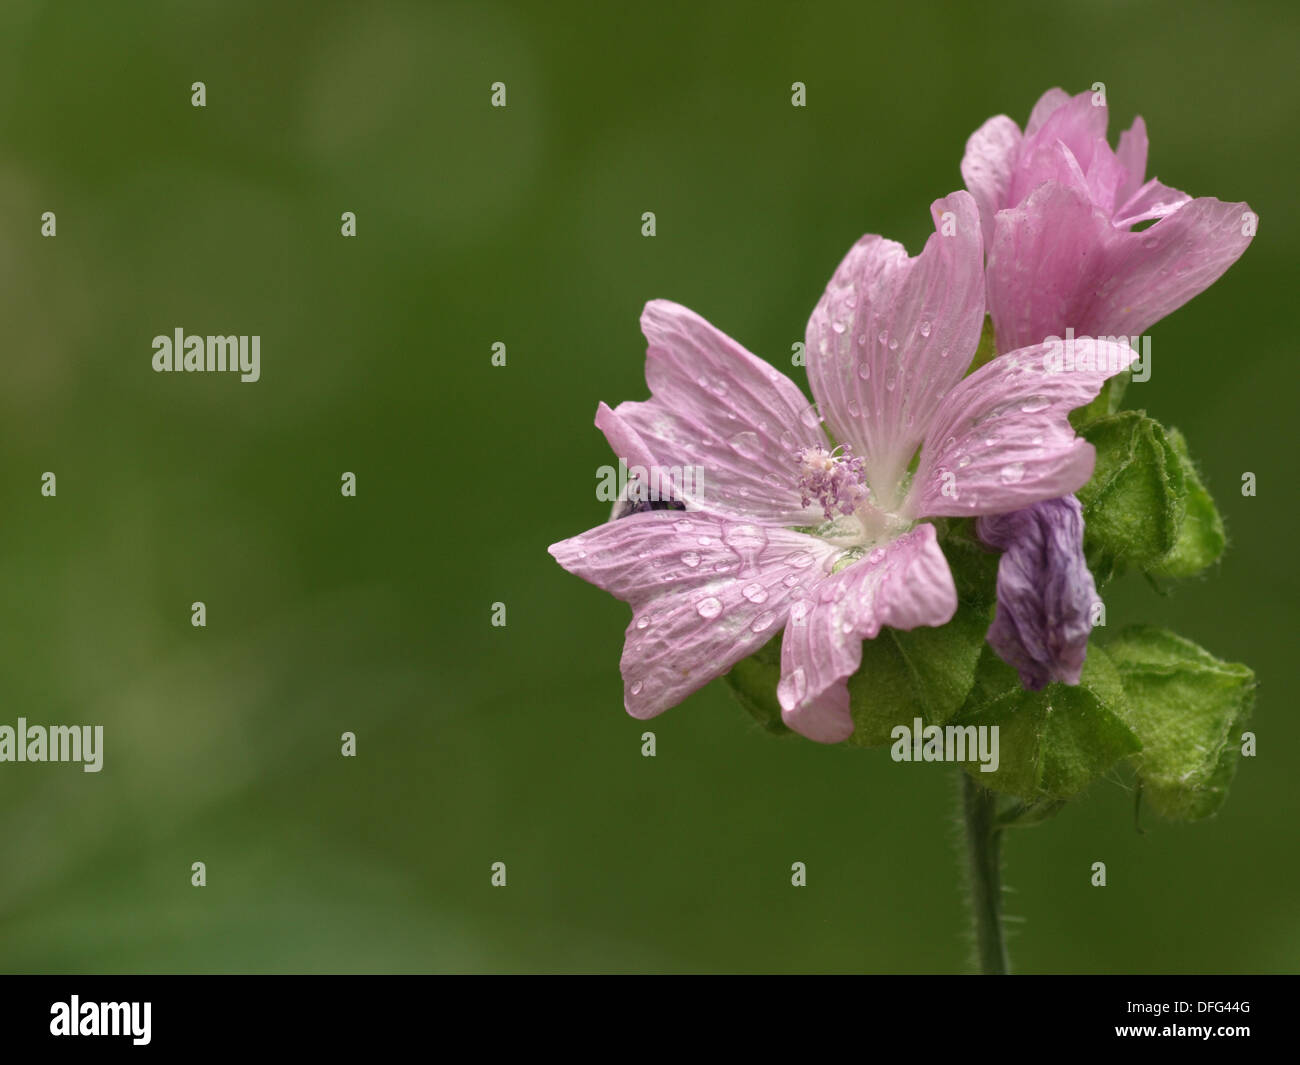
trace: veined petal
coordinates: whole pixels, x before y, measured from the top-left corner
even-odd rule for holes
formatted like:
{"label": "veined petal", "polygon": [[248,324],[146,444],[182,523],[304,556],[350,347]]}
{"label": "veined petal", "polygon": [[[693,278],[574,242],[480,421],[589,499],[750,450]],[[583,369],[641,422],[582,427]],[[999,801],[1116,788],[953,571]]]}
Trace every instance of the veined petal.
{"label": "veined petal", "polygon": [[827,440],[810,402],[791,380],[686,307],[662,299],[647,303],[640,322],[648,342],[646,376],[652,395],[649,401],[629,401],[601,411],[597,421],[619,456],[631,460],[619,447],[639,451],[641,462],[668,471],[696,466],[703,471],[691,492],[682,491],[680,480],[671,477],[683,502],[715,512],[791,526],[820,523],[822,511],[803,508],[798,484],[798,452],[805,447],[826,447]]}
{"label": "veined petal", "polygon": [[[1116,284],[1106,280],[1105,242],[1115,235],[1107,214],[1092,204],[1087,193],[1053,181],[1038,186],[1024,203],[1000,212],[995,220],[994,237],[988,260],[988,303],[996,334],[997,351],[1005,352],[1036,344],[1051,335],[1062,336],[1067,326],[1082,334],[1085,330],[1084,317],[1100,284]],[[1118,331],[1117,327],[1106,330],[1107,336]]]}
{"label": "veined petal", "polygon": [[626,709],[634,718],[649,718],[676,704],[767,642],[785,624],[790,605],[811,594],[840,551],[820,539],[781,528],[741,522],[701,512],[654,511],[631,515],[550,546],[549,551],[564,568],[633,606],[621,661]]}
{"label": "veined petal", "polygon": [[1027,131],[1021,150],[1021,165],[1017,167],[1012,183],[1009,202],[1013,205],[1022,202],[1041,181],[1034,169],[1024,167],[1024,161],[1032,158],[1039,146],[1052,144],[1059,140],[1067,146],[1083,172],[1087,173],[1099,145],[1105,144],[1108,110],[1105,106],[1094,105],[1091,93],[1085,92],[1070,98],[1053,109],[1044,122],[1031,133]]}
{"label": "veined petal", "polygon": [[1100,286],[1076,329],[1100,335],[1138,335],[1212,285],[1237,260],[1252,241],[1257,219],[1246,202],[1228,203],[1207,197],[1190,200],[1146,230],[1131,232],[1113,232],[1106,243],[1104,269],[1105,285]]}
{"label": "veined petal", "polygon": [[998,566],[996,616],[988,631],[987,641],[1004,661],[1018,669],[1024,688],[1039,690],[1052,681],[1077,685],[1085,661],[1096,588],[1083,554],[1084,523],[1079,502],[1073,495],[1040,502],[1012,513],[980,518],[976,530],[983,541],[1004,551]]}
{"label": "veined petal", "polygon": [[937,542],[934,526],[926,523],[884,545],[821,582],[814,595],[793,605],[782,643],[782,677],[777,690],[784,722],[792,729],[813,740],[830,744],[846,739],[853,732],[846,681],[861,665],[862,641],[875,638],[883,625],[906,631],[921,626],[940,626],[950,621],[957,607],[956,591],[948,564]]}
{"label": "veined petal", "polygon": [[974,198],[979,210],[984,244],[987,249],[992,238],[993,218],[998,210],[1008,205],[1013,171],[1016,165],[1022,136],[1019,127],[1008,116],[1000,115],[989,119],[968,138],[960,170],[967,189]]}
{"label": "veined petal", "polygon": [[1046,91],[1034,105],[1025,128],[1025,135],[1030,136],[1036,133],[1053,113],[1061,107],[1069,102],[1071,98],[1069,94],[1059,87],[1055,87]]}
{"label": "veined petal", "polygon": [[1121,133],[1116,154],[1120,163],[1125,169],[1126,177],[1117,190],[1114,204],[1117,209],[1131,198],[1145,182],[1148,157],[1148,135],[1142,116],[1136,116],[1130,129]]}
{"label": "veined petal", "polygon": [[905,511],[911,517],[980,515],[1006,512],[1076,491],[1090,478],[1095,458],[1093,446],[1077,436],[1068,421],[1069,411],[1094,399],[1105,380],[1126,368],[1137,356],[1127,345],[1083,336],[1068,350],[1063,343],[1043,344],[1001,355],[963,380],[945,399],[927,434]]}
{"label": "veined petal", "polygon": [[1188,194],[1168,186],[1154,178],[1140,187],[1135,193],[1117,207],[1111,224],[1117,229],[1128,229],[1142,221],[1161,218],[1171,214],[1192,199]]}
{"label": "veined petal", "polygon": [[961,379],[977,346],[984,315],[983,251],[978,209],[971,194],[960,191],[931,204],[936,230],[919,256],[909,259],[901,245],[876,236],[863,237],[850,251],[836,271],[808,323],[806,352],[810,386],[833,433],[863,458],[873,491],[885,507],[942,396]]}

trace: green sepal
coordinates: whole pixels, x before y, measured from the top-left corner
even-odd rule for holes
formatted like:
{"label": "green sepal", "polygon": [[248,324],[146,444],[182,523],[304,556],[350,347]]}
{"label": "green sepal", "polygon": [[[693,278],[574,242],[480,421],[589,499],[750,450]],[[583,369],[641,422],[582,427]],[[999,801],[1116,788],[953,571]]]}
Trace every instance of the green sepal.
{"label": "green sepal", "polygon": [[1093,478],[1077,492],[1085,522],[1085,555],[1097,582],[1103,582],[1131,565],[1146,569],[1158,564],[1175,549],[1186,506],[1186,481],[1183,464],[1160,425],[1142,411],[1126,411],[1097,419],[1081,431],[1097,450]]}
{"label": "green sepal", "polygon": [[767,731],[775,735],[791,735],[792,731],[783,723],[777,692],[780,675],[780,661],[782,634],[778,634],[756,652],[734,664],[724,679],[738,702]]}
{"label": "green sepal", "polygon": [[1148,626],[1131,626],[1106,641],[1106,649],[1116,665],[1126,693],[1125,718],[1141,740],[1143,748],[1134,760],[1144,797],[1163,817],[1193,821],[1214,813],[1225,801],[1240,752],[1241,734],[1253,707],[1256,684],[1253,672],[1245,665],[1221,661],[1195,644],[1171,632]]}
{"label": "green sepal", "polygon": [[953,724],[999,727],[999,762],[997,770],[985,773],[978,763],[966,763],[963,768],[985,787],[1018,798],[1025,804],[1022,815],[1034,811],[1044,817],[1057,811],[1053,803],[1074,797],[1117,762],[1142,748],[1138,737],[1123,718],[1125,693],[1117,670],[1103,650],[1090,646],[1079,685],[1051,684],[1038,693],[1023,689],[1015,670],[1000,660],[990,647],[982,653],[972,693]]}
{"label": "green sepal", "polygon": [[1153,577],[1183,578],[1198,574],[1218,560],[1226,546],[1226,534],[1221,517],[1192,460],[1183,434],[1175,428],[1167,428],[1166,433],[1167,441],[1180,462],[1185,488],[1185,511],[1174,546],[1167,555],[1146,571]]}
{"label": "green sepal", "polygon": [[951,621],[939,628],[923,626],[907,631],[883,628],[877,638],[863,642],[862,666],[847,682],[855,730],[847,743],[864,748],[889,744],[891,730],[900,724],[911,727],[917,717],[925,724],[943,724],[963,705],[974,681],[976,668],[990,620],[986,608],[962,603]]}

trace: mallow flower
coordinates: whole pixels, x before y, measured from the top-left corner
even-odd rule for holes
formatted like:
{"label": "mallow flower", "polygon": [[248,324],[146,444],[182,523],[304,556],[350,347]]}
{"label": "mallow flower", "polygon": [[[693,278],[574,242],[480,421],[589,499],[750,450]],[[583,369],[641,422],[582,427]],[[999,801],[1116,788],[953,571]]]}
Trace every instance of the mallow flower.
{"label": "mallow flower", "polygon": [[[561,566],[632,605],[621,662],[626,710],[636,718],[651,718],[724,673],[783,629],[778,698],[786,725],[809,738],[827,743],[845,740],[853,731],[846,681],[861,665],[862,644],[888,626],[898,629],[945,625],[958,607],[953,579],[930,518],[999,515],[1068,494],[1089,480],[1095,458],[1092,446],[1074,434],[1066,415],[1095,397],[1106,380],[1129,365],[1134,355],[1125,345],[1098,343],[1095,360],[1058,373],[1048,345],[1036,344],[1005,353],[967,376],[985,316],[983,240],[977,203],[968,192],[957,192],[931,205],[936,231],[916,258],[895,242],[869,234],[855,244],[833,275],[806,328],[807,366],[815,407],[792,381],[684,306],[658,299],[647,304],[640,322],[648,343],[646,373],[651,399],[599,407],[595,422],[627,465],[657,471],[676,487],[683,510],[651,509],[618,518],[549,548]],[[685,468],[704,468],[703,491],[686,487]]]}
{"label": "mallow flower", "polygon": [[[1256,220],[1248,205],[1189,195],[1147,176],[1148,139],[1144,119],[1137,117],[1112,150],[1107,141],[1108,110],[1102,94],[1085,92],[1073,97],[1054,87],[1037,101],[1023,131],[1005,114],[990,118],[968,139],[960,173],[977,203],[988,256],[988,309],[995,329],[997,351],[1009,351],[1073,329],[1078,336],[1137,336],[1212,284],[1240,257],[1255,233]],[[1155,221],[1139,231],[1135,225]]]}
{"label": "mallow flower", "polygon": [[[1255,217],[1246,204],[1192,197],[1155,179],[1146,180],[1148,142],[1144,119],[1137,117],[1112,151],[1106,139],[1108,117],[1103,95],[1086,92],[1073,97],[1054,87],[1036,102],[1023,133],[1005,114],[990,119],[969,138],[960,171],[979,208],[988,253],[987,292],[998,352],[1065,335],[1133,338],[1212,284],[1241,255],[1255,231]],[[1083,557],[1083,528],[1077,500],[1070,498],[978,525],[983,539],[1005,551],[998,573],[998,610],[988,641],[1005,661],[1017,667],[1027,687],[1041,687],[1049,681],[1078,684],[1086,652],[1095,588]]]}

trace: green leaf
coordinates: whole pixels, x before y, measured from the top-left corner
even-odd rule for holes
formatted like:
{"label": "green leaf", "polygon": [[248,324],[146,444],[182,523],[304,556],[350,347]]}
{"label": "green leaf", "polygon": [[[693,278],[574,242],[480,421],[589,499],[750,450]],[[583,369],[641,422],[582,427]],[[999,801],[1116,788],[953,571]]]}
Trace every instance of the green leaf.
{"label": "green leaf", "polygon": [[1090,647],[1079,686],[1051,684],[1038,693],[1024,690],[1015,671],[988,648],[981,657],[976,682],[966,705],[954,720],[955,724],[998,727],[999,764],[996,771],[985,773],[977,763],[967,763],[966,770],[985,787],[1016,797],[1045,816],[1055,812],[1054,801],[1071,798],[1121,759],[1140,749],[1140,741],[1123,718],[1124,691],[1118,672],[1106,654],[1094,645]]}
{"label": "green leaf", "polygon": [[782,634],[778,633],[774,638],[752,655],[736,663],[724,678],[736,699],[764,729],[775,735],[789,735],[793,732],[783,722],[776,689],[780,678],[780,651]]}
{"label": "green leaf", "polygon": [[1135,762],[1146,800],[1166,818],[1196,820],[1214,813],[1225,800],[1239,754],[1242,731],[1253,707],[1256,683],[1253,672],[1245,665],[1220,661],[1195,644],[1163,629],[1137,625],[1121,631],[1105,644],[1117,667],[1127,696],[1125,717],[1143,744]]}
{"label": "green leaf", "polygon": [[977,605],[991,606],[996,600],[996,579],[1001,553],[991,549],[977,537],[974,518],[947,518],[936,521],[940,543],[953,576],[959,600]]}
{"label": "green leaf", "polygon": [[1199,573],[1219,559],[1226,547],[1226,536],[1222,520],[1190,456],[1185,438],[1176,428],[1166,429],[1167,441],[1180,462],[1186,491],[1185,512],[1174,546],[1166,556],[1147,570],[1152,577],[1189,577]]}
{"label": "green leaf", "polygon": [[1077,494],[1083,508],[1085,524],[1085,551],[1089,566],[1100,583],[1131,565],[1146,569],[1158,564],[1175,549],[1186,506],[1186,486],[1183,464],[1160,425],[1141,411],[1126,411],[1099,419],[1084,428],[1082,434],[1095,446],[1097,454],[1093,477]]}
{"label": "green leaf", "polygon": [[907,631],[884,628],[876,639],[864,642],[861,668],[847,683],[855,731],[847,742],[855,746],[872,747],[890,743],[890,732],[897,724],[911,726],[918,716],[926,724],[943,724],[962,706],[972,686],[990,618],[986,608],[962,603],[951,621],[942,627],[920,627]]}

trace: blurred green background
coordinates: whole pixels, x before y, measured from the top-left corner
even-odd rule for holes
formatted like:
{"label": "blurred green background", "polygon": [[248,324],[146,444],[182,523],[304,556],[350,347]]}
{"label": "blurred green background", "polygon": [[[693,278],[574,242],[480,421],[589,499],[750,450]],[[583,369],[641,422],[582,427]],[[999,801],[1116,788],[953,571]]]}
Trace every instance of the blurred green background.
{"label": "blurred green background", "polygon": [[[1220,283],[1153,330],[1154,376],[1127,398],[1185,431],[1229,525],[1232,549],[1212,574],[1163,598],[1137,577],[1108,591],[1109,624],[1162,623],[1259,673],[1258,758],[1243,761],[1227,808],[1209,823],[1134,827],[1128,779],[1117,773],[1046,826],[1012,835],[1005,849],[1019,971],[1296,971],[1300,950],[1296,708],[1297,569],[1289,559],[1296,512],[1295,272],[1299,30],[1295,8],[1109,3],[950,5],[327,3],[5,3],[0,6],[0,302],[3,327],[0,722],[103,724],[107,753],[99,775],[68,765],[0,764],[0,969],[7,971],[961,971],[970,961],[955,842],[955,770],[762,734],[718,682],[656,720],[658,758],[640,757],[641,724],[624,715],[617,665],[628,608],[559,569],[545,547],[604,519],[594,473],[611,456],[591,422],[597,403],[645,397],[638,313],[649,297],[678,299],[783,368],[832,269],[862,232],[883,232],[917,251],[931,228],[927,204],[956,188],[965,136],[995,112],[1023,121],[1042,90],[1107,84],[1113,138],[1140,112],[1151,130],[1151,172],[1193,194],[1247,200],[1262,218],[1256,242]],[[151,337],[173,331],[261,334],[262,380],[151,372]],[[357,472],[358,498],[340,497],[341,472]],[[491,82],[507,83],[508,107],[489,107]],[[41,212],[57,212],[57,238],[39,236]],[[789,887],[794,860],[807,863],[809,887]],[[357,733],[358,758],[340,757],[342,731]],[[338,234],[344,210],[357,212],[357,239]],[[1089,886],[1095,860],[1108,863],[1109,887]],[[1258,474],[1258,497],[1239,495],[1242,471]],[[207,603],[207,629],[190,627],[193,600]],[[807,83],[807,108],[790,107],[791,82]],[[508,888],[488,885],[496,860],[508,863]],[[657,212],[658,236],[641,237],[641,212]],[[493,601],[508,604],[508,626],[488,624]],[[189,104],[194,80],[207,83],[207,108]],[[38,492],[45,470],[57,472],[57,498]],[[195,860],[207,863],[208,887],[190,887]],[[507,367],[490,366],[495,341],[507,344]]]}

